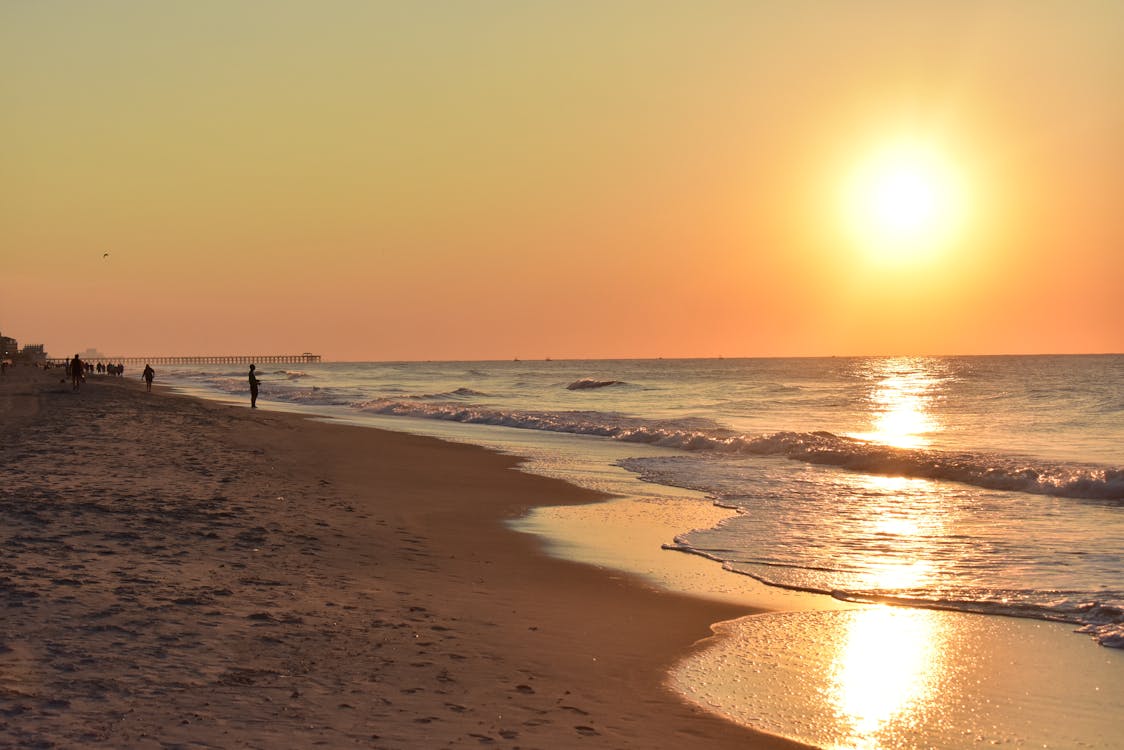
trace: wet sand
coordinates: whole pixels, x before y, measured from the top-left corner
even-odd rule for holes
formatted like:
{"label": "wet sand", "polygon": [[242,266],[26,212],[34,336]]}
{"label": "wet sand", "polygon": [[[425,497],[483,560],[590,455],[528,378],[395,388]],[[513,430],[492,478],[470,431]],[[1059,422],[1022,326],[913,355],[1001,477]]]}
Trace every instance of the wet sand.
{"label": "wet sand", "polygon": [[324,424],[294,415],[212,403],[162,392],[146,393],[138,380],[95,377],[76,395],[56,371],[15,368],[0,380],[0,610],[0,745],[52,747],[419,747],[790,748],[798,745],[737,727],[683,701],[665,685],[668,672],[717,622],[748,614],[745,606],[662,592],[634,577],[547,557],[538,539],[505,526],[534,506],[588,503],[600,497],[563,482],[514,471],[517,461],[479,448],[366,428]]}

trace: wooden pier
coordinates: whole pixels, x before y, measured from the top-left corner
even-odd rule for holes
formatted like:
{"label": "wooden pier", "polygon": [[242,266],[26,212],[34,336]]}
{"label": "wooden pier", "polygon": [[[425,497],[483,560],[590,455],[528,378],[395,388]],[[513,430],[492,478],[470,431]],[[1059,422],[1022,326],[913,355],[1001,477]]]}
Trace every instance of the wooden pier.
{"label": "wooden pier", "polygon": [[[222,365],[245,364],[304,364],[321,362],[321,355],[303,353],[296,355],[229,355],[207,356],[154,356],[150,357],[134,356],[107,356],[103,358],[93,358],[87,363],[94,364],[98,362],[136,366],[141,366],[145,364],[169,366],[182,365]],[[50,358],[51,364],[65,364],[71,360],[65,359]]]}

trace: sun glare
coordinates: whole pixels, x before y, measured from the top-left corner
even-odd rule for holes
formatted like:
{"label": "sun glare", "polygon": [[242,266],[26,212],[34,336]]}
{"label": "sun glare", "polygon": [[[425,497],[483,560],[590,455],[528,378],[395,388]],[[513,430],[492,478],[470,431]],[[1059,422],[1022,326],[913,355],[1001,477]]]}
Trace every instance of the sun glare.
{"label": "sun glare", "polygon": [[874,152],[853,169],[844,187],[843,198],[844,219],[854,240],[862,250],[881,260],[900,260],[918,257],[947,246],[960,230],[966,201],[965,190],[952,162],[936,148],[925,144],[903,142],[886,146]]}

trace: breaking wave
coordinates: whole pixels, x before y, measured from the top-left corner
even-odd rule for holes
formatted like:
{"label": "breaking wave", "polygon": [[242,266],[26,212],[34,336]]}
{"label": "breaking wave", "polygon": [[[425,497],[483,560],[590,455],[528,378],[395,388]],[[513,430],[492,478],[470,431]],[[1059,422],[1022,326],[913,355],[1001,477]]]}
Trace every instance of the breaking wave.
{"label": "breaking wave", "polygon": [[619,385],[625,385],[625,381],[615,380],[600,380],[583,378],[573,382],[566,386],[567,390],[587,390],[604,388]]}
{"label": "breaking wave", "polygon": [[719,428],[703,429],[674,422],[657,422],[596,412],[557,412],[507,411],[476,406],[445,403],[422,404],[392,400],[373,400],[357,406],[372,413],[598,436],[689,451],[705,451],[728,455],[773,456],[875,474],[958,482],[984,488],[1073,498],[1124,501],[1124,468],[1055,463],[980,453],[957,453],[896,448],[824,432],[780,432],[755,437]]}
{"label": "breaking wave", "polygon": [[475,397],[486,397],[488,394],[465,387],[461,387],[451,391],[438,393],[410,396],[409,398],[420,400],[433,401],[443,401],[453,399]]}

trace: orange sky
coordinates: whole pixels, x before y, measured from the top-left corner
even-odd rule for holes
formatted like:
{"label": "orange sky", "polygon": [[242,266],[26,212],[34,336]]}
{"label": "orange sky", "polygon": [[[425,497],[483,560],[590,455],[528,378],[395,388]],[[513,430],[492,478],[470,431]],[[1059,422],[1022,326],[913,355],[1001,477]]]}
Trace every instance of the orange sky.
{"label": "orange sky", "polygon": [[[1106,2],[584,2],[255,2],[45,2],[0,4],[0,331],[61,357],[89,347],[119,355],[316,352],[335,360],[1081,352],[1124,352],[1124,55],[1119,53],[1124,5]],[[902,139],[927,143],[957,181],[963,217],[925,251],[849,231],[844,184],[869,156]]]}

